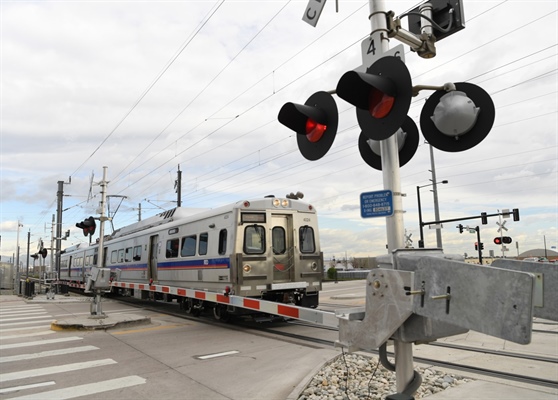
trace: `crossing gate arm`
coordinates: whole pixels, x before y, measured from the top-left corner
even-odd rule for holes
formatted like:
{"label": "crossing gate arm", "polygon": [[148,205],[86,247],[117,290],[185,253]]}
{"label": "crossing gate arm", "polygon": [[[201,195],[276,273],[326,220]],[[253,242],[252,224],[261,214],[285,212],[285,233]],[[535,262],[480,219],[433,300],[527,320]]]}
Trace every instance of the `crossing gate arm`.
{"label": "crossing gate arm", "polygon": [[463,333],[469,329],[521,344],[528,344],[531,340],[535,278],[533,274],[486,266],[473,265],[457,260],[454,256],[441,253],[414,251],[410,250],[393,254],[392,265],[395,269],[381,268],[371,271],[367,278],[365,308],[356,310],[345,310],[339,315],[340,321],[339,344],[352,350],[359,349],[371,350],[377,348],[387,340],[391,338],[407,342],[427,342],[440,338]]}
{"label": "crossing gate arm", "polygon": [[295,319],[323,326],[338,328],[338,319],[333,312],[324,311],[287,304],[279,303],[258,299],[213,292],[171,286],[112,281],[112,287],[147,291],[173,295],[179,297],[189,298],[232,306],[278,316]]}
{"label": "crossing gate arm", "polygon": [[498,259],[493,262],[492,266],[504,269],[529,273],[535,275],[534,310],[534,316],[540,318],[546,319],[554,321],[558,321],[558,264],[553,264],[545,262],[538,262],[524,261],[505,259]]}

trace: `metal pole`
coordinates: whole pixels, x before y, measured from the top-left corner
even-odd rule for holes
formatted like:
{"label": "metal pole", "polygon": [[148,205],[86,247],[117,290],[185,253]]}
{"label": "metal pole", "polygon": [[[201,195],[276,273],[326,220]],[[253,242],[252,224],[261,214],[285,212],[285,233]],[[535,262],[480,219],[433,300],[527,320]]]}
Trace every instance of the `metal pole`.
{"label": "metal pole", "polygon": [[178,165],[177,178],[177,207],[181,207],[181,188],[182,176],[182,172],[180,169],[180,165]]}
{"label": "metal pole", "polygon": [[18,295],[21,294],[20,287],[20,278],[21,274],[20,267],[20,252],[19,239],[20,227],[23,227],[23,223],[22,225],[18,219],[17,233],[16,242],[16,283],[17,281],[16,288],[16,292]]}
{"label": "metal pole", "polygon": [[[108,167],[103,165],[103,180],[100,182],[101,190],[100,215],[98,253],[98,257],[97,264],[99,268],[104,268],[104,223],[107,219],[105,215],[106,193],[106,186],[108,185],[107,178],[107,173]],[[94,296],[92,300],[90,312],[92,316],[103,317],[101,301],[101,293],[99,289],[94,289]]]}
{"label": "metal pole", "polygon": [[[382,169],[384,188],[393,192],[393,215],[386,218],[386,225],[388,249],[390,253],[399,248],[404,248],[404,227],[399,162],[399,154],[397,140],[395,134],[385,140],[380,141]],[[394,343],[396,372],[396,387],[398,393],[402,393],[414,377],[412,343],[405,343],[396,339]],[[372,35],[372,39],[381,54],[389,50],[389,39],[387,33],[387,25],[386,16],[387,8],[383,0],[369,0]]]}
{"label": "metal pole", "polygon": [[27,240],[27,253],[26,272],[26,282],[29,278],[29,267],[30,249],[30,230],[28,231]]}
{"label": "metal pole", "polygon": [[63,199],[63,189],[64,181],[58,181],[57,202],[57,209],[56,232],[56,248],[55,261],[56,279],[58,280],[60,276],[61,247],[62,227],[62,221]]}
{"label": "metal pole", "polygon": [[[433,196],[434,204],[435,220],[438,221],[440,220],[438,198],[437,189],[437,185],[435,167],[433,151],[433,147],[429,144],[430,151],[431,169],[432,178],[433,186]],[[441,224],[437,224],[436,231],[437,247],[441,249],[443,247],[442,243]]]}
{"label": "metal pole", "polygon": [[483,261],[482,256],[481,243],[480,232],[480,228],[477,226],[475,229],[477,233],[478,252],[479,260],[479,264],[482,265]]}
{"label": "metal pole", "polygon": [[420,191],[420,186],[417,186],[417,190],[418,210],[419,221],[420,239],[418,245],[419,243],[419,248],[424,248],[423,226],[422,221],[422,212],[421,208]]}

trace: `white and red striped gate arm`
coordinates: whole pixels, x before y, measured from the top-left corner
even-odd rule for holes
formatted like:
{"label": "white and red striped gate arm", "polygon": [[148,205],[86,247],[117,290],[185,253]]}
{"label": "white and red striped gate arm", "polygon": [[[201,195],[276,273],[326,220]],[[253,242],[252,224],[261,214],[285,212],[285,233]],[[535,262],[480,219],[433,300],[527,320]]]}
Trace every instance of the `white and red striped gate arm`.
{"label": "white and red striped gate arm", "polygon": [[335,313],[269,301],[232,295],[227,295],[220,293],[160,285],[133,283],[116,281],[110,284],[114,287],[148,291],[190,298],[238,307],[246,309],[255,310],[260,312],[309,322],[320,325],[337,328],[339,324]]}

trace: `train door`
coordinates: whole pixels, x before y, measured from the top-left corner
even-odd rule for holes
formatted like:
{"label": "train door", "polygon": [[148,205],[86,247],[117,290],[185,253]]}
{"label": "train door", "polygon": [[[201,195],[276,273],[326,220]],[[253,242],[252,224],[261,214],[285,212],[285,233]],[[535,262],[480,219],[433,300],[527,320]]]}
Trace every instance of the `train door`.
{"label": "train door", "polygon": [[148,274],[147,278],[150,280],[157,281],[157,264],[158,242],[158,235],[154,235],[150,237],[149,244],[149,252],[148,259],[147,274]]}
{"label": "train door", "polygon": [[293,282],[295,277],[294,247],[294,243],[292,223],[292,215],[272,214],[272,247],[274,268],[273,269],[273,282]]}

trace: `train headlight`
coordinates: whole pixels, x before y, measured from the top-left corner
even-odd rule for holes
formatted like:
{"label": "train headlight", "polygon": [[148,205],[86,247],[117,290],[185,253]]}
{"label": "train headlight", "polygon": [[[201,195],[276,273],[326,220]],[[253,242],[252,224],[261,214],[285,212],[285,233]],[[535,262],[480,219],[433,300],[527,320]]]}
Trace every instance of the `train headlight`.
{"label": "train headlight", "polygon": [[288,207],[289,205],[289,200],[285,199],[283,199],[281,203],[282,206],[284,207]]}
{"label": "train headlight", "polygon": [[252,268],[249,264],[245,264],[243,267],[243,271],[246,273],[250,273]]}
{"label": "train headlight", "polygon": [[311,269],[314,271],[317,271],[318,267],[317,263],[315,262],[314,261],[311,265]]}
{"label": "train headlight", "polygon": [[274,199],[273,200],[273,206],[275,207],[279,207],[281,202],[280,201],[280,200],[276,198]]}

